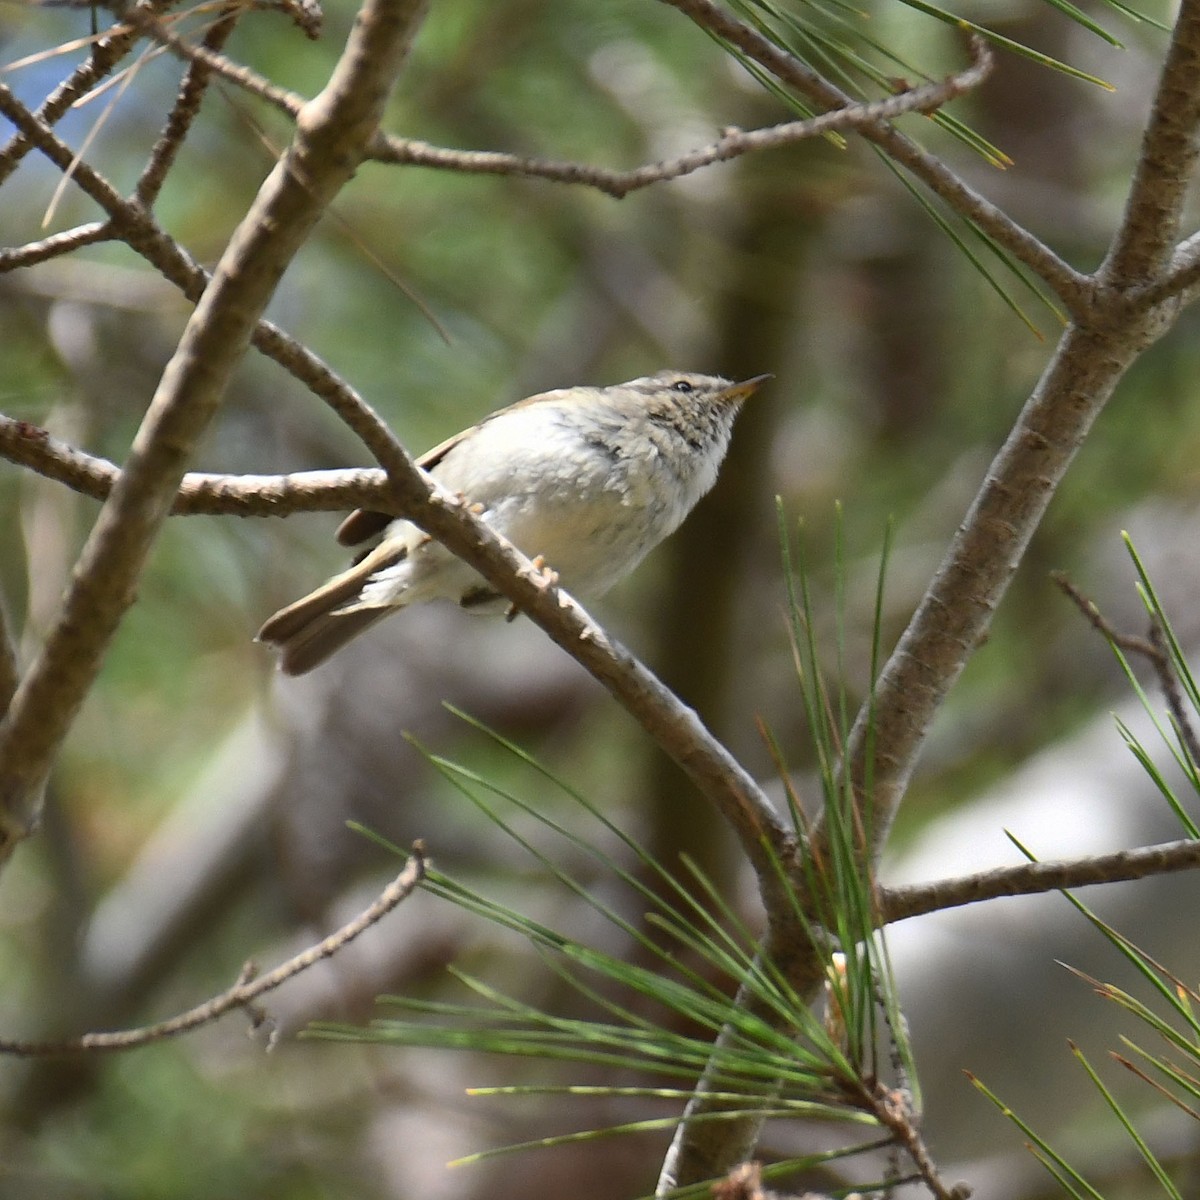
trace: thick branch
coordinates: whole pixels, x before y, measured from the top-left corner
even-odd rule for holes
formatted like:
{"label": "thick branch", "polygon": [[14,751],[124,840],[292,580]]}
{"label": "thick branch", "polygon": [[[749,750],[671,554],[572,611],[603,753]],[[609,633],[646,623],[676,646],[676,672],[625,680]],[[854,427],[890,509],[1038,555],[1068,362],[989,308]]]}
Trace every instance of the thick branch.
{"label": "thick branch", "polygon": [[1182,211],[1200,151],[1196,138],[1200,121],[1200,3],[1195,0],[1182,0],[1156,93],[1120,229],[1099,276],[1106,282],[1121,289],[1154,283],[1166,269],[1180,234]]}
{"label": "thick branch", "polygon": [[89,1033],[75,1039],[56,1042],[32,1042],[0,1038],[0,1053],[26,1057],[70,1054],[88,1051],[128,1050],[177,1036],[214,1021],[234,1009],[251,1007],[263,996],[302,972],[337,953],[408,898],[425,877],[426,863],[423,846],[416,844],[402,871],[361,914],[326,938],[262,976],[257,976],[249,963],[235,984],[224,992],[170,1019],[137,1029]]}
{"label": "thick branch", "polygon": [[0,857],[30,831],[38,811],[40,787],[58,749],[93,682],[118,623],[130,605],[149,550],[169,512],[191,452],[216,412],[228,383],[285,268],[340,187],[352,176],[377,125],[424,8],[423,0],[366,0],[327,88],[301,112],[293,144],[267,180],[225,252],[163,376],[122,471],[84,547],[58,619],[18,691],[0,730]]}
{"label": "thick branch", "polygon": [[1028,863],[992,869],[966,876],[906,887],[880,889],[879,900],[882,922],[887,924],[913,917],[988,900],[1138,879],[1200,867],[1200,841],[1188,839],[1093,857],[1084,859]]}
{"label": "thick branch", "polygon": [[992,616],[1074,455],[1123,374],[1142,347],[1143,329],[1135,323],[1121,333],[1097,334],[1073,326],[1062,338],[1054,357],[991,467],[943,562],[877,682],[872,709],[860,712],[847,749],[847,761],[857,788],[864,795],[870,778],[871,848],[875,854],[882,848],[926,737],[941,704],[990,626]]}
{"label": "thick branch", "polygon": [[[878,854],[939,706],[991,624],[991,617],[1075,454],[1130,363],[1168,329],[1177,309],[1172,303],[1130,314],[1118,291],[1108,288],[1097,294],[1092,323],[1070,327],[991,468],[942,565],[877,682],[873,718],[861,711],[846,754],[856,787],[862,793],[871,779],[872,849]],[[1191,48],[1200,38],[1200,0],[1185,0],[1155,101],[1152,126],[1190,131],[1189,143],[1169,141],[1189,170],[1195,163],[1193,143],[1200,120],[1200,100],[1179,96],[1177,42]],[[1153,169],[1139,163],[1126,212],[1155,215],[1173,238],[1179,216],[1173,204],[1157,205],[1137,199],[1137,192],[1172,174],[1161,161]],[[1109,261],[1124,260],[1130,235],[1118,230]],[[1142,156],[1163,154],[1162,140],[1148,135]],[[1138,244],[1157,243],[1147,230],[1143,230]],[[1178,105],[1182,108],[1169,117],[1162,110]]]}

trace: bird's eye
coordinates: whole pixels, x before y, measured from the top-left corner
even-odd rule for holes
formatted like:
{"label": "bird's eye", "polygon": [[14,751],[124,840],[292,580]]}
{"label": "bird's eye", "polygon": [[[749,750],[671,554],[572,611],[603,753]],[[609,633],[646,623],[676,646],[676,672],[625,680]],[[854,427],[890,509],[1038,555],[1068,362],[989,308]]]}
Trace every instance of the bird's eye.
{"label": "bird's eye", "polygon": [[680,379],[672,385],[672,390],[682,393],[690,393],[694,391],[694,387],[689,381]]}

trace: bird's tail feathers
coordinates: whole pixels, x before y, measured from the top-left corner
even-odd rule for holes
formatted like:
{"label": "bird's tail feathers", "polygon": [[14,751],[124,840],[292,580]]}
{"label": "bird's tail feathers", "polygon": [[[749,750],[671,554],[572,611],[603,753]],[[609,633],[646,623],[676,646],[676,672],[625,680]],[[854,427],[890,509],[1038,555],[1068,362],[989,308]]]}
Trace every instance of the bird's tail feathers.
{"label": "bird's tail feathers", "polygon": [[308,672],[400,604],[394,599],[385,604],[371,602],[369,580],[378,572],[398,563],[405,556],[405,549],[381,546],[348,570],[334,577],[321,587],[280,610],[266,621],[257,635],[257,640],[279,651],[279,667],[285,673],[293,676]]}

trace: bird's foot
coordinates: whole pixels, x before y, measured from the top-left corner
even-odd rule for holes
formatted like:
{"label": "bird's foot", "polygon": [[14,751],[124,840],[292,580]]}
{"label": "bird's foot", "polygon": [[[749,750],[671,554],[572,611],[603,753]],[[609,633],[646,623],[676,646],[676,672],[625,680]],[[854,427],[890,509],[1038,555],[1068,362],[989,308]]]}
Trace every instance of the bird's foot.
{"label": "bird's foot", "polygon": [[535,585],[544,590],[557,586],[559,579],[559,574],[549,566],[543,556],[538,554],[531,561],[532,572],[531,578]]}

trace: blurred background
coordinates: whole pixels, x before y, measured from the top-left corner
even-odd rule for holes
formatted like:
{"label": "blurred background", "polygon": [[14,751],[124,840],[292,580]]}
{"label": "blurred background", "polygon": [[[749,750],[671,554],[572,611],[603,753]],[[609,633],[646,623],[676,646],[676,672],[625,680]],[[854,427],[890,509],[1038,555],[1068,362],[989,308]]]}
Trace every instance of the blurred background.
{"label": "blurred background", "polygon": [[[750,158],[615,201],[579,187],[366,165],[287,275],[269,315],[361,391],[416,454],[498,406],[549,387],[617,381],[667,367],[773,379],[742,415],[721,481],[677,536],[592,611],[685,699],[759,779],[778,776],[760,721],[803,782],[812,759],[789,643],[776,496],[790,537],[801,537],[833,670],[837,528],[846,575],[846,674],[855,697],[866,687],[876,572],[887,521],[896,521],[882,629],[885,649],[902,629],[1058,335],[1055,316],[997,267],[1033,327],[1021,320],[868,148],[818,141]],[[619,953],[620,944],[432,768],[421,748],[457,760],[566,824],[589,822],[548,780],[446,709],[448,702],[517,742],[670,866],[689,855],[755,923],[754,894],[729,831],[605,693],[533,628],[431,606],[387,622],[308,678],[283,680],[252,636],[265,617],[341,566],[333,514],[280,519],[174,518],[51,783],[43,828],[0,877],[0,1035],[45,1039],[159,1019],[228,986],[248,957],[270,967],[363,907],[399,862],[345,824],[352,818],[403,847],[422,837],[439,868]],[[120,1057],[0,1062],[0,1198],[459,1198],[576,1192],[600,1200],[650,1192],[668,1135],[600,1141],[447,1170],[446,1160],[495,1145],[642,1116],[611,1099],[573,1105],[466,1097],[468,1085],[546,1078],[550,1069],[416,1051],[295,1041],[310,1019],[369,1020],[377,993],[459,997],[445,967],[455,962],[548,1008],[577,1002],[516,940],[421,894],[345,953],[268,998],[283,1040],[265,1055],[236,1014],[192,1037]],[[1145,628],[1119,531],[1131,530],[1185,639],[1200,637],[1195,521],[1200,489],[1196,313],[1130,373],[1075,466],[983,646],[942,714],[899,822],[886,879],[932,878],[1015,859],[1005,827],[1047,858],[1179,836],[1119,739],[1110,714],[1131,696],[1111,653],[1047,578],[1063,569],[1121,626]],[[629,166],[710,142],[721,128],[787,120],[788,110],[677,12],[645,0],[447,0],[434,4],[394,103],[389,129],[438,144]],[[989,1195],[1049,1195],[1021,1158],[1020,1139],[962,1078],[966,1066],[1108,1173],[1125,1168],[1064,1045],[1071,1034],[1099,1055],[1116,1039],[1097,1000],[1053,960],[1114,976],[1113,954],[1056,898],[1005,902],[896,929],[897,963],[926,1084],[931,1148]],[[1031,0],[995,0],[980,19],[1115,84],[1112,93],[1006,54],[986,87],[954,108],[1014,160],[1000,172],[918,116],[904,124],[1081,270],[1098,264],[1119,214],[1166,35],[1124,24],[1120,51]],[[189,311],[170,286],[118,245],[0,276],[0,409],[120,463]],[[214,88],[158,207],[161,221],[205,264],[212,264],[289,134],[280,117],[223,85]],[[262,473],[368,463],[360,446],[323,406],[270,361],[246,360],[196,470]],[[98,507],[58,485],[0,463],[0,594],[29,661]],[[60,124],[74,146],[108,113],[87,156],[121,187],[131,187],[177,87],[179,65],[162,55]],[[307,96],[321,88],[353,13],[337,3],[317,44],[271,13],[243,20],[228,53]],[[1097,906],[1186,978],[1196,979],[1194,880],[1111,888]],[[7,246],[37,239],[59,176],[34,154],[5,185],[0,231]],[[88,13],[0,8],[0,61],[8,64],[88,32]],[[920,48],[928,70],[954,70],[963,51],[939,24],[883,2],[868,5],[877,35]],[[5,83],[36,104],[80,57],[78,50],[5,72]],[[559,844],[563,867],[636,919],[639,902]],[[50,220],[55,230],[96,215],[68,188]],[[780,1129],[764,1149],[793,1150],[801,1134]]]}

